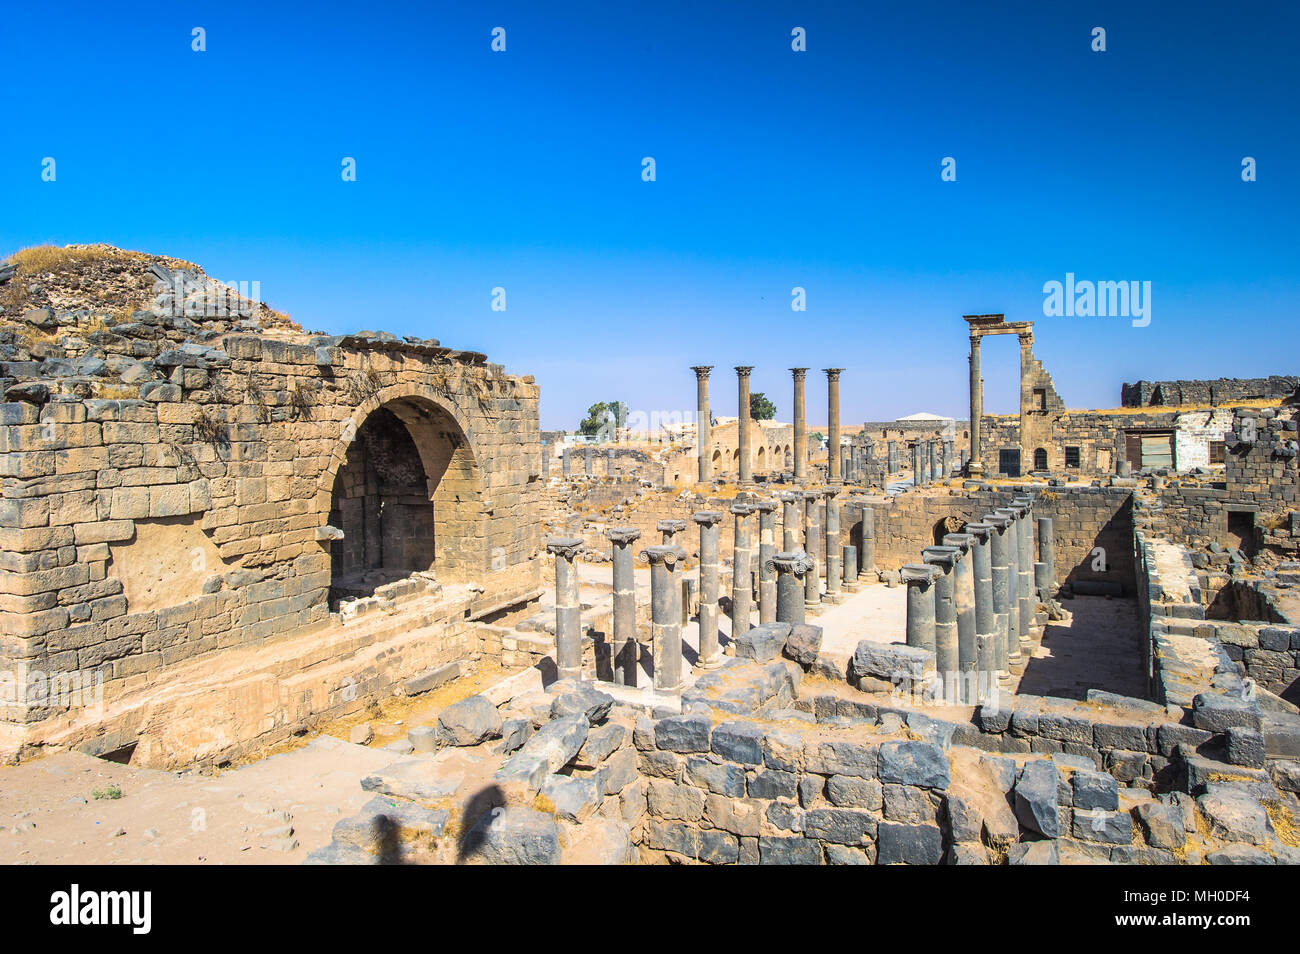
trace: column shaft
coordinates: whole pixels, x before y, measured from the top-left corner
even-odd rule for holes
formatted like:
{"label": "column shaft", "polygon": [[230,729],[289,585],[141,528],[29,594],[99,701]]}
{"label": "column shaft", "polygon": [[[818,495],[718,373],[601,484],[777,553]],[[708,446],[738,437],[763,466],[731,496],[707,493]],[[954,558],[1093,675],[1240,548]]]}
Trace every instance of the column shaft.
{"label": "column shaft", "polygon": [[738,377],[738,426],[739,482],[742,486],[752,484],[752,463],[750,455],[750,374],[752,367],[739,365],[736,369]]}
{"label": "column shaft", "polygon": [[807,473],[807,443],[805,413],[805,382],[806,368],[792,368],[793,380],[793,401],[794,475],[796,482],[805,480]]}

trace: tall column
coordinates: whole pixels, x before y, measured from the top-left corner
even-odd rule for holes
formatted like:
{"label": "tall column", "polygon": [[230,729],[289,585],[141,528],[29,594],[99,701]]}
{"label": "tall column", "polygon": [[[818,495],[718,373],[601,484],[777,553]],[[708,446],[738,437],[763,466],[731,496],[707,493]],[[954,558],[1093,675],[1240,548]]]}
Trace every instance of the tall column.
{"label": "tall column", "polygon": [[778,495],[778,499],[782,502],[782,528],[783,534],[781,551],[789,553],[799,549],[799,516],[801,499],[798,493],[790,492],[783,492]]}
{"label": "tall column", "polygon": [[664,519],[657,522],[656,529],[662,533],[662,545],[675,545],[675,536],[686,529],[686,521],[682,519]]}
{"label": "tall column", "polygon": [[1027,639],[1021,630],[1021,617],[1019,601],[1019,569],[1020,551],[1018,515],[1014,508],[998,508],[997,513],[1007,517],[1006,542],[1007,583],[1008,641],[1008,664],[1011,672],[1018,674],[1023,671],[1025,665],[1024,656],[1021,649],[1023,643],[1027,645]]}
{"label": "tall column", "polygon": [[939,442],[932,438],[928,443],[929,460],[931,480],[936,481],[943,479],[943,475],[940,471]]}
{"label": "tall column", "polygon": [[875,532],[874,507],[868,502],[860,503],[861,523],[861,547],[860,562],[861,572],[870,579],[878,579],[878,572],[875,562]]}
{"label": "tall column", "polygon": [[936,647],[935,616],[935,598],[934,581],[942,574],[939,568],[928,563],[920,564],[905,564],[900,571],[901,580],[907,585],[906,620],[906,644],[912,647],[935,651]]}
{"label": "tall column", "polygon": [[639,661],[639,649],[636,630],[636,602],[632,544],[641,537],[641,531],[633,527],[615,527],[607,530],[606,535],[613,544],[612,556],[613,576],[613,661],[614,683],[636,687]]}
{"label": "tall column", "polygon": [[[998,667],[1001,683],[1010,683],[1012,653],[1019,659],[1019,643],[1016,635],[1017,624],[1012,622],[1010,610],[1012,569],[1010,565],[1011,535],[1010,529],[1011,519],[1004,511],[983,515],[980,522],[992,527],[990,538],[990,555],[994,627],[999,638]],[[1018,607],[1015,618],[1018,622]]]}
{"label": "tall column", "polygon": [[652,629],[654,648],[654,687],[656,691],[671,692],[680,690],[682,683],[681,592],[678,578],[685,553],[679,546],[660,545],[643,548],[641,557],[651,564],[651,592]]}
{"label": "tall column", "polygon": [[550,445],[546,442],[541,442],[541,475],[543,482],[547,481],[549,476],[550,450]]}
{"label": "tall column", "polygon": [[958,627],[958,701],[973,705],[976,694],[977,649],[975,603],[975,576],[973,568],[971,551],[975,538],[967,533],[951,533],[944,536],[944,544],[953,547],[958,551],[954,575],[955,598]]}
{"label": "tall column", "polygon": [[1032,509],[1032,498],[1017,497],[1014,503],[1019,509],[1018,520],[1019,542],[1019,582],[1020,636],[1022,643],[1022,652],[1028,654],[1032,643],[1032,634],[1037,627],[1036,614],[1036,604],[1033,587],[1034,537]]}
{"label": "tall column", "polygon": [[802,623],[806,622],[805,593],[805,577],[812,569],[812,562],[803,551],[797,549],[776,554],[771,561],[777,574],[777,596],[776,617],[778,622],[795,623]]}
{"label": "tall column", "polygon": [[767,623],[776,620],[776,569],[770,563],[776,553],[775,526],[775,514],[777,502],[773,500],[762,500],[753,505],[759,513],[759,537],[758,558],[759,580],[759,623]]}
{"label": "tall column", "polygon": [[826,368],[825,372],[828,380],[828,481],[833,484],[842,483],[840,436],[840,414],[839,381],[843,368]]}
{"label": "tall column", "polygon": [[807,476],[807,443],[805,413],[805,377],[807,368],[791,368],[793,379],[793,403],[794,477],[797,482],[805,480]]}
{"label": "tall column", "polygon": [[955,702],[959,698],[955,690],[959,661],[958,611],[955,574],[958,557],[957,548],[948,546],[933,546],[923,549],[922,555],[924,562],[935,566],[941,571],[935,582],[935,637],[936,669],[942,680],[944,688],[943,698],[949,702]]}
{"label": "tall column", "polygon": [[699,605],[699,641],[698,666],[705,668],[712,668],[720,664],[722,656],[719,643],[718,608],[719,582],[719,533],[718,526],[725,516],[719,511],[702,511],[694,514],[692,519],[700,526]]}
{"label": "tall column", "polygon": [[606,474],[609,478],[615,476],[615,451],[612,447],[606,449]]}
{"label": "tall column", "polygon": [[584,447],[584,473],[589,476],[593,475],[593,447],[589,444]]}
{"label": "tall column", "polygon": [[981,450],[982,384],[980,362],[980,337],[972,335],[970,341],[969,375],[970,397],[970,476],[977,476],[983,471],[980,464]]}
{"label": "tall column", "polygon": [[582,540],[577,538],[557,538],[547,542],[547,550],[554,555],[556,574],[556,647],[558,675],[560,679],[580,680],[582,675],[581,628],[577,573],[573,562],[582,547]]}
{"label": "tall column", "polygon": [[850,593],[857,592],[858,588],[857,578],[858,574],[858,548],[851,544],[845,544],[842,548],[843,574],[843,588]]}
{"label": "tall column", "polygon": [[735,368],[738,378],[738,422],[739,484],[745,486],[752,485],[752,463],[750,455],[750,374],[753,366],[739,366]]}
{"label": "tall column", "polygon": [[974,540],[971,548],[974,579],[976,646],[976,656],[980,685],[980,701],[986,699],[989,693],[997,684],[997,674],[1001,668],[999,634],[997,630],[992,589],[992,571],[990,541],[994,529],[991,524],[983,522],[972,522],[965,525],[965,530]]}
{"label": "tall column", "polygon": [[564,447],[561,452],[562,462],[562,476],[567,480],[571,475],[572,470],[571,453],[572,448]]}
{"label": "tall column", "polygon": [[730,510],[734,517],[733,577],[732,592],[732,628],[731,637],[733,641],[748,632],[751,627],[752,601],[752,545],[751,522],[754,509],[750,504],[733,504]]}
{"label": "tall column", "polygon": [[836,496],[839,490],[833,487],[825,492],[825,505],[826,523],[825,530],[827,601],[834,604],[842,602],[841,585],[841,567],[842,549],[840,519],[840,506]]}
{"label": "tall column", "polygon": [[1054,521],[1053,517],[1039,516],[1037,520],[1037,533],[1039,562],[1035,564],[1035,586],[1041,592],[1044,602],[1056,596],[1055,568]]}
{"label": "tall column", "polygon": [[921,441],[917,440],[911,444],[912,456],[913,486],[918,488],[923,485],[922,468]]}
{"label": "tall column", "polygon": [[887,441],[887,474],[891,475],[897,473],[899,469],[899,463],[898,448],[897,441]]}
{"label": "tall column", "polygon": [[806,491],[804,495],[806,510],[805,552],[812,565],[805,578],[805,600],[808,608],[817,608],[820,604],[820,579],[819,568],[821,564],[820,556],[822,547],[820,526],[818,522],[818,504],[821,494],[816,491]]}
{"label": "tall column", "polygon": [[712,366],[695,366],[691,368],[697,376],[697,415],[696,438],[698,461],[698,476],[700,484],[712,481],[711,426],[711,414],[709,402],[709,376]]}
{"label": "tall column", "polygon": [[941,467],[940,471],[941,479],[946,480],[950,477],[952,470],[952,446],[951,442],[945,439],[942,443],[941,452]]}

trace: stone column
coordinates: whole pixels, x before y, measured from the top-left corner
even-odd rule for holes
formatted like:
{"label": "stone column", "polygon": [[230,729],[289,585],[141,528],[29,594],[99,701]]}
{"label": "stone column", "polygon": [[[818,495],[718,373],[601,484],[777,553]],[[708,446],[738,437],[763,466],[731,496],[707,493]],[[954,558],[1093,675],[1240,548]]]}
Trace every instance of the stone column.
{"label": "stone column", "polygon": [[801,499],[798,493],[792,492],[785,492],[778,495],[778,499],[782,502],[782,526],[783,534],[781,551],[789,553],[799,549],[799,515]]}
{"label": "stone column", "polygon": [[839,380],[843,368],[828,368],[823,370],[827,374],[828,388],[828,481],[833,484],[842,483],[840,436],[840,415]]}
{"label": "stone column", "polygon": [[991,524],[984,522],[973,522],[965,525],[965,531],[974,539],[971,549],[974,580],[976,646],[977,670],[979,674],[981,699],[986,697],[988,692],[997,685],[997,674],[1001,668],[1000,661],[1000,646],[1005,644],[1000,641],[997,628],[992,588],[992,570],[990,542],[994,529]]}
{"label": "stone column", "polygon": [[568,447],[564,447],[561,452],[562,462],[562,476],[567,480],[571,475],[572,470],[571,453],[572,448]]}
{"label": "stone column", "polygon": [[887,473],[891,475],[897,473],[899,469],[899,462],[897,441],[887,441]]}
{"label": "stone column", "polygon": [[929,461],[931,481],[937,481],[944,478],[940,471],[940,466],[938,441],[932,439],[928,442]]}
{"label": "stone column", "polygon": [[753,366],[737,366],[735,370],[738,377],[738,424],[739,478],[738,482],[742,486],[752,485],[752,461],[750,455],[750,374]]}
{"label": "stone column", "polygon": [[825,493],[825,510],[826,520],[825,533],[827,593],[826,600],[834,605],[840,603],[844,600],[841,592],[842,550],[840,519],[840,506],[836,497],[838,490],[832,486]]}
{"label": "stone column", "polygon": [[923,487],[922,465],[921,442],[918,440],[913,442],[911,446],[912,454],[913,482],[914,487]]}
{"label": "stone column", "polygon": [[805,377],[807,368],[791,368],[793,379],[793,411],[794,465],[794,477],[797,482],[805,480],[807,475],[807,443],[805,413]]}
{"label": "stone column", "polygon": [[584,447],[584,471],[587,476],[593,476],[593,459],[592,446],[589,444]]}
{"label": "stone column", "polygon": [[722,656],[719,641],[719,609],[718,605],[719,585],[719,533],[718,526],[725,516],[719,511],[703,511],[693,514],[693,520],[700,526],[699,605],[699,649],[697,665],[704,668],[712,668],[720,664]]}
{"label": "stone column", "polygon": [[857,592],[858,588],[857,578],[858,574],[858,550],[856,546],[846,543],[842,548],[843,572],[843,588],[850,593]]}
{"label": "stone column", "polygon": [[636,600],[632,544],[641,537],[641,531],[633,527],[616,527],[608,529],[605,535],[612,541],[613,589],[613,661],[614,683],[636,687],[639,661],[639,647],[636,628]]}
{"label": "stone column", "polygon": [[860,503],[861,521],[861,547],[860,562],[861,572],[867,575],[869,579],[878,578],[878,572],[875,562],[875,540],[874,507],[868,502]]}
{"label": "stone column", "polygon": [[970,340],[969,379],[970,395],[970,476],[978,476],[982,471],[980,464],[981,450],[982,384],[980,362],[980,336],[971,335]]}
{"label": "stone column", "polygon": [[1014,508],[999,508],[996,513],[1005,516],[1008,522],[1005,534],[1006,540],[1008,636],[1008,664],[1011,671],[1018,674],[1023,671],[1025,664],[1021,646],[1028,641],[1021,632],[1021,617],[1019,599],[1019,585],[1020,571],[1019,567],[1020,551],[1018,515]]}
{"label": "stone column", "polygon": [[549,473],[550,448],[548,442],[541,442],[541,477],[544,482],[548,480]]}
{"label": "stone column", "polygon": [[920,564],[905,564],[900,571],[901,580],[907,585],[906,620],[906,644],[912,647],[935,651],[936,645],[935,620],[935,592],[933,584],[942,571],[937,567],[928,563]]}
{"label": "stone column", "polygon": [[933,546],[923,549],[922,554],[924,562],[935,566],[942,572],[935,580],[935,639],[936,669],[942,680],[944,688],[943,698],[949,702],[955,702],[958,697],[955,690],[959,661],[958,611],[955,574],[958,557],[958,549],[948,546]]}
{"label": "stone column", "polygon": [[821,562],[818,558],[822,552],[821,530],[818,520],[818,503],[822,494],[816,491],[806,491],[804,495],[806,507],[806,521],[805,552],[812,565],[805,578],[805,600],[808,608],[814,609],[820,606],[820,581],[819,566]]}
{"label": "stone column", "polygon": [[607,448],[606,453],[606,473],[607,477],[611,477],[615,476],[615,450],[612,448]]}
{"label": "stone column", "polygon": [[952,445],[950,441],[945,440],[942,442],[941,457],[941,478],[946,480],[951,476],[952,468]]}
{"label": "stone column", "polygon": [[698,478],[700,483],[710,482],[713,478],[712,469],[711,440],[711,414],[709,400],[709,376],[712,366],[695,366],[691,367],[697,378],[697,415],[696,440],[698,457]]}
{"label": "stone column", "polygon": [[753,505],[759,514],[759,539],[758,558],[759,580],[759,623],[767,623],[776,620],[776,572],[770,561],[776,555],[775,524],[775,514],[777,503],[773,500],[761,500]]}
{"label": "stone column", "polygon": [[975,578],[971,551],[976,538],[969,533],[951,533],[944,536],[944,544],[955,548],[958,552],[954,574],[955,601],[958,619],[958,693],[957,700],[972,705],[976,694],[977,652],[975,598]]}
{"label": "stone column", "polygon": [[556,647],[558,675],[560,679],[580,680],[582,676],[582,653],[580,609],[577,572],[573,562],[582,547],[582,540],[577,538],[557,538],[547,542],[547,549],[555,557],[556,581],[555,595],[556,603]]}
{"label": "stone column", "polygon": [[1045,602],[1056,596],[1055,570],[1054,518],[1040,515],[1037,519],[1037,530],[1039,562],[1035,564],[1035,583]]}
{"label": "stone column", "polygon": [[1022,653],[1029,654],[1032,643],[1032,635],[1036,627],[1036,605],[1033,586],[1033,531],[1032,499],[1017,497],[1014,503],[1019,509],[1018,519],[1019,543],[1019,586],[1018,590],[1020,617],[1020,636],[1022,643]]}
{"label": "stone column", "polygon": [[752,543],[751,522],[754,509],[750,504],[733,504],[730,510],[734,517],[733,577],[732,594],[732,628],[731,637],[733,641],[748,632],[751,627],[752,601]]}
{"label": "stone column", "polygon": [[983,516],[981,522],[993,528],[990,537],[990,556],[993,606],[994,610],[994,627],[999,637],[998,668],[1002,682],[1006,684],[1010,682],[1012,656],[1019,660],[1018,623],[1018,604],[1014,622],[1010,612],[1013,571],[1011,564],[1011,517],[1000,510]]}
{"label": "stone column", "polygon": [[813,568],[812,562],[804,551],[796,550],[775,554],[771,561],[777,574],[777,596],[776,617],[778,622],[793,623],[804,623],[806,619],[805,602],[805,577]]}
{"label": "stone column", "polygon": [[681,628],[681,592],[678,577],[686,552],[679,547],[668,545],[646,547],[641,551],[642,558],[651,564],[651,600],[654,667],[654,689],[661,692],[675,692],[681,690],[683,666]]}
{"label": "stone column", "polygon": [[686,521],[682,519],[664,519],[657,522],[656,529],[662,533],[662,545],[675,545],[675,536],[686,529]]}

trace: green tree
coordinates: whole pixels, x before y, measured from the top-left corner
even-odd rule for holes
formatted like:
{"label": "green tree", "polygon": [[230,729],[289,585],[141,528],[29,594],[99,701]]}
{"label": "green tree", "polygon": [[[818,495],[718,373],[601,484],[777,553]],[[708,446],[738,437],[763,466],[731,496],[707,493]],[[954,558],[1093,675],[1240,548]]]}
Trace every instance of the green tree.
{"label": "green tree", "polygon": [[763,392],[756,392],[750,394],[750,416],[756,420],[770,420],[774,418],[777,412],[776,406],[768,399]]}
{"label": "green tree", "polygon": [[611,402],[597,402],[589,407],[586,418],[579,423],[579,433],[587,437],[612,436],[612,429],[626,426],[628,409],[625,403],[618,401]]}

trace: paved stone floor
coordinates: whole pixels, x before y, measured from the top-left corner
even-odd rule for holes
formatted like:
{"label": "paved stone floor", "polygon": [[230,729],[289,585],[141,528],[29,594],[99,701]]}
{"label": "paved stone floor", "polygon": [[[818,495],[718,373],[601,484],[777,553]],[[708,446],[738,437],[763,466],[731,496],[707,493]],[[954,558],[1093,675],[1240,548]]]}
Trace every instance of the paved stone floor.
{"label": "paved stone floor", "polygon": [[1034,651],[1019,682],[1018,692],[1083,700],[1088,689],[1095,688],[1126,695],[1144,697],[1145,685],[1136,601],[1132,599],[1080,596],[1061,603],[1073,616],[1068,624],[1048,622],[1041,643]]}

